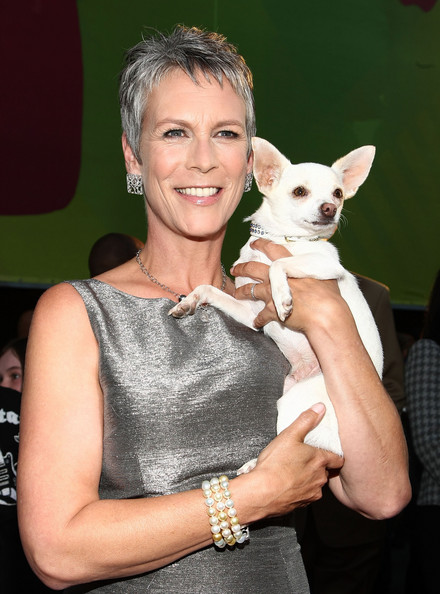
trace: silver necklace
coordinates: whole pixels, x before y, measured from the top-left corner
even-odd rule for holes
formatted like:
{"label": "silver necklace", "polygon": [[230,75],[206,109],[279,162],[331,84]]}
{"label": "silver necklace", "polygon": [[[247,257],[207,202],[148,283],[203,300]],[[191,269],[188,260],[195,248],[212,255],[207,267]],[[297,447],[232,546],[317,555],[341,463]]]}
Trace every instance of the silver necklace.
{"label": "silver necklace", "polygon": [[[164,284],[160,283],[148,270],[144,265],[140,257],[141,249],[136,252],[136,260],[142,272],[154,283],[164,290],[172,294],[177,297],[179,302],[183,300],[187,295],[179,294],[177,293],[170,288]],[[222,285],[220,289],[223,292],[226,286],[227,278],[224,266],[221,263],[222,277]]]}

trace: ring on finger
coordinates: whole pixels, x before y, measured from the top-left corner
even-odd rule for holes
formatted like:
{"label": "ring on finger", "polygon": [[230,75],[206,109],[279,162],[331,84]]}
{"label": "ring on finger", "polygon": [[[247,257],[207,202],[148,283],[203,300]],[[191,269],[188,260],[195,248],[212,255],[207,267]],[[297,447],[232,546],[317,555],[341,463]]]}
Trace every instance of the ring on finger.
{"label": "ring on finger", "polygon": [[258,299],[255,295],[254,292],[255,286],[260,283],[256,283],[252,284],[250,292],[251,294],[251,296],[254,301],[258,301]]}

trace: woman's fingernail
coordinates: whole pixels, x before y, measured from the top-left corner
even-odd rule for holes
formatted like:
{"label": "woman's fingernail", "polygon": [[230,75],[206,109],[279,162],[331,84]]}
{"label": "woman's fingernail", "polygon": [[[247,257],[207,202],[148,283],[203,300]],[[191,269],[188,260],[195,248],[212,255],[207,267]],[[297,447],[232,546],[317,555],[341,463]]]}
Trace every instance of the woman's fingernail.
{"label": "woman's fingernail", "polygon": [[321,402],[318,402],[311,407],[312,410],[318,414],[322,413],[325,409],[325,405]]}

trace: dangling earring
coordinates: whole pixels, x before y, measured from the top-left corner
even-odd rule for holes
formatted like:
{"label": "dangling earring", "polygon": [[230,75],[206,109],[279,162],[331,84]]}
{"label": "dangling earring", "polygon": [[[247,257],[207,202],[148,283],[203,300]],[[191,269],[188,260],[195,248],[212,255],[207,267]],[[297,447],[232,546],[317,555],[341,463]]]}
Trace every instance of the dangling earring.
{"label": "dangling earring", "polygon": [[131,194],[139,195],[143,195],[143,184],[141,175],[135,174],[127,173],[126,178],[127,188],[127,192]]}
{"label": "dangling earring", "polygon": [[244,188],[244,192],[248,192],[251,190],[252,186],[253,174],[251,173],[249,173],[247,174],[246,175]]}

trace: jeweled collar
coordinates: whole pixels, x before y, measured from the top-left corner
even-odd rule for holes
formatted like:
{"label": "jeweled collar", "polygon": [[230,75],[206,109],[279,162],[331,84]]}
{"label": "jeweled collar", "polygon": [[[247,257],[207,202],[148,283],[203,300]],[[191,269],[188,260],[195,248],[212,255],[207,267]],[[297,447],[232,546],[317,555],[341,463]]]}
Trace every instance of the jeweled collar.
{"label": "jeweled collar", "polygon": [[284,240],[285,242],[310,241],[327,240],[327,237],[320,236],[311,238],[305,237],[299,237],[284,235],[286,236],[278,236],[271,234],[265,230],[262,226],[256,223],[251,222],[250,227],[250,235],[256,237],[265,238],[278,238]]}

